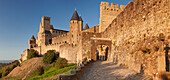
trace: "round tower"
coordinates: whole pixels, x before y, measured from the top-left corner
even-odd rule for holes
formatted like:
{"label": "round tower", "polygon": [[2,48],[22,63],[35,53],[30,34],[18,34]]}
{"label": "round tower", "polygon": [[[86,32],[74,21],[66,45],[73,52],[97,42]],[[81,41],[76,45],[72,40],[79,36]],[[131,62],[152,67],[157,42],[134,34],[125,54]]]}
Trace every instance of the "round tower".
{"label": "round tower", "polygon": [[76,8],[71,19],[69,23],[70,23],[70,29],[71,37],[71,41],[70,42],[74,44],[76,44],[78,42],[78,38],[79,34],[78,36],[79,32],[81,32],[83,27],[83,21],[80,15],[80,18],[78,14],[76,10]]}

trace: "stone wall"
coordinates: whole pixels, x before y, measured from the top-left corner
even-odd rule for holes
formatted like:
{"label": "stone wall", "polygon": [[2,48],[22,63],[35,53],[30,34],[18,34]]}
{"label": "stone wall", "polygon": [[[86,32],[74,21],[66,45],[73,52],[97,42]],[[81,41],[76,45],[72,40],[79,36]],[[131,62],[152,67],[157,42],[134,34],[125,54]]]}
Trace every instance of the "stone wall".
{"label": "stone wall", "polygon": [[107,27],[112,21],[112,20],[116,18],[119,13],[124,9],[125,5],[120,5],[120,8],[118,4],[111,3],[111,5],[109,5],[109,2],[101,2],[100,7],[100,21],[99,28],[99,32],[101,32],[105,31],[105,30]]}
{"label": "stone wall", "polygon": [[30,49],[27,49],[23,51],[23,54],[21,54],[21,59],[19,61],[21,62],[27,59],[27,54],[29,50]]}
{"label": "stone wall", "polygon": [[[126,7],[123,12],[120,13],[112,22],[106,29],[105,31],[101,33],[103,38],[108,38],[112,39],[114,48],[114,49],[111,50],[115,50],[116,54],[118,54],[118,63],[122,65],[127,67],[131,67],[134,71],[135,67],[133,69],[132,66],[136,66],[136,63],[141,66],[137,67],[142,71],[147,74],[150,75],[158,71],[158,52],[163,53],[161,54],[165,53],[162,50],[162,52],[154,50],[155,47],[160,47],[166,44],[170,43],[168,36],[170,36],[170,26],[169,22],[170,14],[168,6],[169,6],[168,1],[169,0],[134,0],[134,2],[130,2]],[[159,39],[160,38],[160,34],[163,34],[165,37],[162,45],[161,42]],[[149,50],[146,53],[145,50]],[[138,71],[140,70],[135,70]]]}
{"label": "stone wall", "polygon": [[[86,58],[88,58],[89,52],[91,55],[91,45],[92,47],[91,41],[91,37],[101,37],[101,34],[99,33],[85,32],[84,31],[81,35],[82,44],[81,42],[82,46],[82,53],[83,59]],[[94,47],[96,47],[95,45]]]}
{"label": "stone wall", "polygon": [[99,33],[99,25],[97,25],[93,27],[82,31],[83,32],[90,32]]}
{"label": "stone wall", "polygon": [[57,44],[66,43],[70,43],[71,34],[69,32],[67,33],[62,35],[52,38],[52,44]]}
{"label": "stone wall", "polygon": [[76,63],[77,61],[77,53],[79,49],[80,48],[76,46],[78,45],[68,44],[64,44],[60,46],[60,51],[59,49],[60,55],[60,57],[66,58],[67,59],[69,63]]}

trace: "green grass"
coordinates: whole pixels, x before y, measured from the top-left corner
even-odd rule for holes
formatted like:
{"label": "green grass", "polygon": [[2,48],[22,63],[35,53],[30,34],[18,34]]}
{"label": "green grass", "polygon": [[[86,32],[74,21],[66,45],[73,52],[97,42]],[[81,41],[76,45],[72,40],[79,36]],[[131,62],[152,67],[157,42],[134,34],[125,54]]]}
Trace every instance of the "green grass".
{"label": "green grass", "polygon": [[58,69],[58,70],[54,67],[50,66],[44,67],[44,74],[40,75],[42,76],[36,75],[33,77],[27,80],[33,80],[42,79],[54,76],[59,74],[66,73],[71,73],[67,71],[69,71],[74,70],[77,65],[75,64],[71,64],[73,63],[67,65],[69,66],[61,69]]}

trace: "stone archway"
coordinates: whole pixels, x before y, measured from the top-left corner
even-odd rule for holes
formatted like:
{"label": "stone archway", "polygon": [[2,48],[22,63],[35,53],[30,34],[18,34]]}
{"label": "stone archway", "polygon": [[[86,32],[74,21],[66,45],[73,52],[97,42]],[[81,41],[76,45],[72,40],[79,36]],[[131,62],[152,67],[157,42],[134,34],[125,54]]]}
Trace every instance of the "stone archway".
{"label": "stone archway", "polygon": [[108,48],[107,56],[104,57],[107,57],[107,60],[110,60],[111,54],[111,46],[112,42],[111,39],[105,38],[91,38],[91,59],[96,60],[97,60],[96,52],[97,54],[96,50],[97,52],[97,47],[95,46],[102,45],[106,45]]}

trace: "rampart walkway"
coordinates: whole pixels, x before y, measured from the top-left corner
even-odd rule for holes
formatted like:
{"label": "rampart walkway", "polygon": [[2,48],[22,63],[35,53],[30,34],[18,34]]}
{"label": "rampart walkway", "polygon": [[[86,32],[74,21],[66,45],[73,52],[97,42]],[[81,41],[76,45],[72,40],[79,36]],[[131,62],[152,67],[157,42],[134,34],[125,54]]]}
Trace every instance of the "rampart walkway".
{"label": "rampart walkway", "polygon": [[151,78],[144,76],[140,75],[142,74],[137,74],[133,71],[123,67],[121,67],[115,64],[112,63],[114,62],[102,61],[99,61],[92,63],[91,67],[88,68],[83,75],[83,77],[79,80],[148,80]]}

